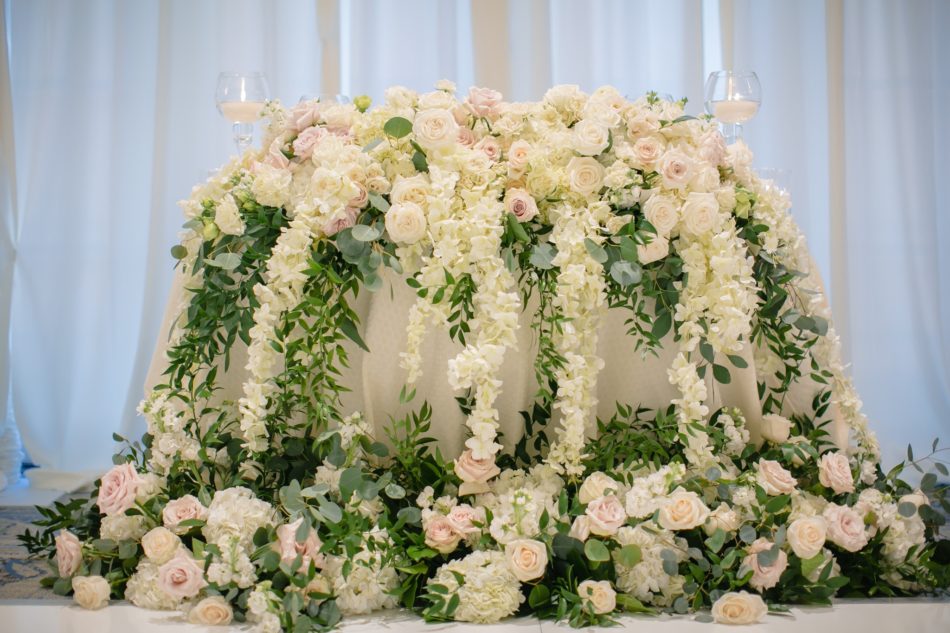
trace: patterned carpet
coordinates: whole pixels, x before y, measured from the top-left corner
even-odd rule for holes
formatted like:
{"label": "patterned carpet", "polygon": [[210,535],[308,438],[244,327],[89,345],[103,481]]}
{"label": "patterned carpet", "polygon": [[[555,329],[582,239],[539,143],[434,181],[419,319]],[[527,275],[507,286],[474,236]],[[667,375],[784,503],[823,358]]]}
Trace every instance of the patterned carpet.
{"label": "patterned carpet", "polygon": [[29,559],[27,552],[16,538],[17,534],[22,534],[39,515],[33,507],[5,506],[0,508],[0,599],[61,599],[50,590],[40,586],[40,580],[50,572],[49,563],[44,559]]}

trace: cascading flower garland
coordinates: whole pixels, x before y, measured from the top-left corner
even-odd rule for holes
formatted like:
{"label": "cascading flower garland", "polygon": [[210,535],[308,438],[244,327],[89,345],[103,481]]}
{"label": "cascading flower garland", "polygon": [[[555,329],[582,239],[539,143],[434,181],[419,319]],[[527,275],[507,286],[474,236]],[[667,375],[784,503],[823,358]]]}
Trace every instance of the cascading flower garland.
{"label": "cascading flower garland", "polygon": [[[538,103],[505,103],[496,91],[476,87],[460,100],[450,81],[425,94],[392,87],[382,105],[303,102],[289,110],[270,102],[262,147],[232,161],[182,203],[187,222],[175,248],[185,293],[169,334],[166,378],[139,407],[149,426],[141,442],[128,442],[90,497],[55,504],[22,539],[30,551],[50,557],[52,590],[93,609],[122,596],[140,607],[183,611],[194,624],[252,623],[261,631],[324,631],[346,616],[402,605],[429,619],[491,622],[521,612],[578,625],[607,624],[620,612],[698,612],[697,618],[735,624],[754,622],[785,603],[826,603],[835,595],[896,595],[945,589],[950,583],[950,545],[939,537],[950,503],[936,481],[949,473],[937,441],[928,455],[882,471],[877,444],[844,366],[823,291],[785,193],[753,173],[750,150],[741,142],[727,147],[712,120],[684,115],[684,102],[666,102],[651,94],[632,103],[608,86],[586,95],[575,86],[555,86]],[[440,419],[427,402],[389,425],[386,443],[376,437],[371,420],[344,408],[344,372],[353,349],[366,348],[353,298],[395,282],[415,291],[399,365],[407,373],[400,404],[411,404],[425,361],[421,346],[432,325],[445,329],[461,349],[444,369],[467,422],[464,451],[446,461],[427,434]],[[630,355],[675,350],[666,376],[679,395],[656,409],[620,401],[612,418],[598,420],[597,378],[606,368],[598,352],[607,310],[623,310]],[[502,370],[513,358],[523,311],[528,311],[538,356],[532,362],[538,390],[525,411],[523,438],[500,436]],[[741,410],[718,394],[738,369],[754,373],[759,404]],[[905,467],[932,466],[915,488],[898,478]],[[243,371],[240,391],[224,389],[219,376]],[[231,362],[241,344],[248,349],[243,368]]]}

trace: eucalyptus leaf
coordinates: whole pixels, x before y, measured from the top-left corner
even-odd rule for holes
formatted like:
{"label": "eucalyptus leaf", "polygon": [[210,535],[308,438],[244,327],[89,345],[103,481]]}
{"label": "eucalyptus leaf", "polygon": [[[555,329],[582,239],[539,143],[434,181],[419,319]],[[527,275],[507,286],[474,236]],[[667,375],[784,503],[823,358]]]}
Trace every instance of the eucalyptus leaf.
{"label": "eucalyptus leaf", "polygon": [[597,562],[604,562],[610,560],[610,552],[603,542],[594,538],[589,538],[584,546],[584,550],[585,554],[589,560]]}
{"label": "eucalyptus leaf", "polygon": [[613,263],[610,268],[610,275],[617,283],[623,287],[628,287],[636,284],[640,282],[642,278],[642,268],[637,264],[629,261],[621,260]]}
{"label": "eucalyptus leaf", "polygon": [[355,240],[363,242],[371,242],[376,240],[382,236],[382,232],[376,225],[370,225],[358,224],[352,227],[351,234]]}
{"label": "eucalyptus leaf", "polygon": [[407,118],[397,116],[389,119],[384,125],[383,129],[386,134],[395,138],[401,138],[407,136],[412,130],[412,124]]}

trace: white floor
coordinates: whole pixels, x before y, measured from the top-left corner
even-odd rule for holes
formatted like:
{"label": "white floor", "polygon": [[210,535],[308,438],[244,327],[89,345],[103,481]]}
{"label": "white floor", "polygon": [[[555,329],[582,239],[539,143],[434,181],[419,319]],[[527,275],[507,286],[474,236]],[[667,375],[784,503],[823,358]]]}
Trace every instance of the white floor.
{"label": "white floor", "polygon": [[[950,600],[915,599],[887,601],[845,601],[832,608],[794,608],[792,616],[768,616],[763,624],[739,628],[701,623],[689,617],[622,617],[622,627],[600,630],[622,632],[694,633],[735,631],[739,633],[791,632],[800,633],[950,633]],[[141,610],[126,604],[114,605],[97,612],[84,611],[66,602],[0,602],[0,630],[4,633],[190,633],[218,633],[245,631],[246,627],[213,628],[187,624],[176,614]],[[345,633],[371,633],[377,631],[408,633],[420,631],[463,633],[545,633],[571,630],[566,625],[523,618],[492,625],[440,624],[428,625],[409,613],[387,612],[373,616],[346,620],[342,629]]]}

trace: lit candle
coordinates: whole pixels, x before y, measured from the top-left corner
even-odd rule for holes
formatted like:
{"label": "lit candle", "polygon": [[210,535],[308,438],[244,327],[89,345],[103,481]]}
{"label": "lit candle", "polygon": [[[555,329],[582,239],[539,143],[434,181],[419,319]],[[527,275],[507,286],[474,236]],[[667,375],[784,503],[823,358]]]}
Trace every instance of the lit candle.
{"label": "lit candle", "polygon": [[757,102],[749,100],[738,99],[734,100],[718,101],[713,102],[713,113],[716,119],[724,123],[741,123],[749,120],[754,117],[759,106]]}
{"label": "lit candle", "polygon": [[261,111],[265,103],[257,101],[235,101],[233,102],[224,102],[220,104],[221,111],[225,118],[234,123],[253,123],[259,119]]}

